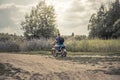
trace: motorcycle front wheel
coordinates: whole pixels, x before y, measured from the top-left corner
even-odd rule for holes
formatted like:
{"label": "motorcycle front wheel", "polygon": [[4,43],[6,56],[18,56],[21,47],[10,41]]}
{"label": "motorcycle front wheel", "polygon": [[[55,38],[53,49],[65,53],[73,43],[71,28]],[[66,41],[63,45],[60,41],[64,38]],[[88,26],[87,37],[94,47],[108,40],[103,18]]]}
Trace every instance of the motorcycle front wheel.
{"label": "motorcycle front wheel", "polygon": [[52,55],[55,57],[59,56],[58,55],[56,50],[52,50]]}

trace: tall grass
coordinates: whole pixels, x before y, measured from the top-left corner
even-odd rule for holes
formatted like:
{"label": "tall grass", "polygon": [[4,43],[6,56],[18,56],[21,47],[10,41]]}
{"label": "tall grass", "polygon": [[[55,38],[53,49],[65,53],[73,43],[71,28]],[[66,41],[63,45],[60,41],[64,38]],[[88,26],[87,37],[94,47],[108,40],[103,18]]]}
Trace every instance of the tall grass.
{"label": "tall grass", "polygon": [[113,40],[115,39],[107,40],[102,40],[98,39],[90,40],[79,40],[81,41],[77,40],[71,39],[73,40],[68,40],[70,41],[66,42],[66,47],[68,51],[81,52],[89,52],[87,51],[92,52],[119,52],[120,50],[120,40]]}
{"label": "tall grass", "polygon": [[50,50],[52,47],[49,40],[42,38],[41,39],[37,39],[29,40],[30,41],[25,40],[20,46],[21,46],[21,51],[42,51],[40,50],[44,51],[43,50],[47,51],[45,50]]}
{"label": "tall grass", "polygon": [[12,41],[4,41],[6,42],[0,41],[0,52],[16,52],[20,51],[20,46],[16,43]]}
{"label": "tall grass", "polygon": [[36,39],[28,40],[24,40],[18,39],[20,40],[16,39],[18,40],[11,40],[13,41],[9,40],[5,41],[0,41],[0,52],[16,52],[20,51],[24,52],[29,51],[46,51],[51,50],[52,46],[50,40],[49,40],[42,38],[40,39]]}
{"label": "tall grass", "polygon": [[[120,52],[120,39],[119,39],[113,40],[115,39],[106,40],[96,39],[90,40],[84,39],[86,40],[77,40],[73,37],[72,37],[68,39],[65,39],[65,44],[67,51],[76,52]],[[51,50],[52,47],[51,42],[54,40],[49,39],[49,40],[42,38],[41,39],[25,40],[20,39],[14,40],[0,41],[0,52],[13,52],[24,51],[22,52],[31,51],[46,51]]]}

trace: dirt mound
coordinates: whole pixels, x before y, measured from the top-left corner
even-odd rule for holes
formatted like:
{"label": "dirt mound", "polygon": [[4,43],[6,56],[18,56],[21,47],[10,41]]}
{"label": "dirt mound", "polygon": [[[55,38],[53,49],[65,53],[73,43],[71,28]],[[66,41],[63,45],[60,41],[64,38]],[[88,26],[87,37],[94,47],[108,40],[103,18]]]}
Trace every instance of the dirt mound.
{"label": "dirt mound", "polygon": [[30,73],[28,71],[22,70],[23,69],[12,67],[14,66],[8,63],[0,63],[0,73],[1,77],[0,75],[0,80],[7,80],[5,79],[9,80],[13,80],[17,79],[18,80],[22,80],[28,78],[29,78]]}
{"label": "dirt mound", "polygon": [[[113,57],[114,61],[112,61],[112,57],[107,57],[105,61],[105,57],[98,57],[88,58],[91,56],[83,57],[85,58],[81,57],[77,58],[73,57],[61,58],[56,58],[49,56],[33,55],[15,54],[0,54],[0,80],[120,80],[120,58],[118,57]],[[94,61],[97,60],[97,62]]]}

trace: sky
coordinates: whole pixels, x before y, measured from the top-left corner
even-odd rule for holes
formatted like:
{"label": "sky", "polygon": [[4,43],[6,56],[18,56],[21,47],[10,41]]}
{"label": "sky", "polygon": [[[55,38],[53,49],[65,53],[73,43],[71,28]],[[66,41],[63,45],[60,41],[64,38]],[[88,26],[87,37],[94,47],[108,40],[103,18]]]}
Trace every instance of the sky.
{"label": "sky", "polygon": [[[48,5],[53,5],[55,9],[56,17],[56,21],[57,27],[62,35],[71,35],[73,32],[76,35],[88,35],[89,32],[87,27],[90,19],[91,15],[97,11],[101,4],[106,4],[107,1],[111,1],[109,0],[45,0]],[[23,35],[22,26],[20,25],[21,21],[25,20],[24,19],[24,16],[25,14],[30,12],[31,8],[37,5],[41,0],[0,0],[0,32],[8,33],[12,34]]]}

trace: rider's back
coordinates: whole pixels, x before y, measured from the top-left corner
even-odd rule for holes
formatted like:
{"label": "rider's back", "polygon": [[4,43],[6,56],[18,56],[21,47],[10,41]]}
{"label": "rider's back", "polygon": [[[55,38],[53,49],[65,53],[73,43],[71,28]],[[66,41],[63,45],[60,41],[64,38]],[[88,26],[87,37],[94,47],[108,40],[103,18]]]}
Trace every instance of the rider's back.
{"label": "rider's back", "polygon": [[64,38],[63,38],[59,36],[59,37],[56,38],[57,44],[59,45],[63,45],[64,43]]}

